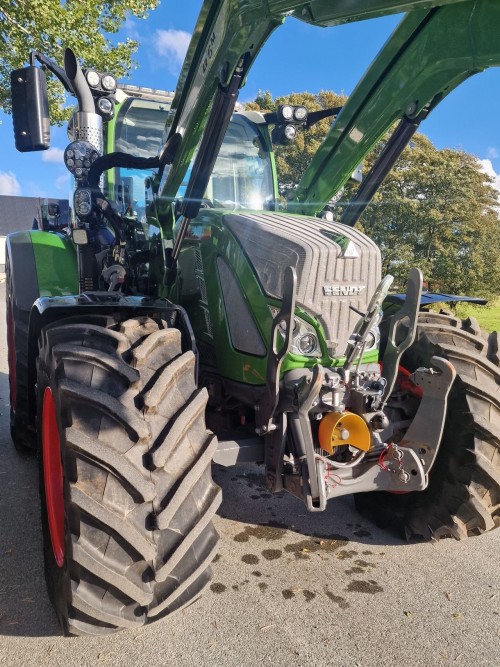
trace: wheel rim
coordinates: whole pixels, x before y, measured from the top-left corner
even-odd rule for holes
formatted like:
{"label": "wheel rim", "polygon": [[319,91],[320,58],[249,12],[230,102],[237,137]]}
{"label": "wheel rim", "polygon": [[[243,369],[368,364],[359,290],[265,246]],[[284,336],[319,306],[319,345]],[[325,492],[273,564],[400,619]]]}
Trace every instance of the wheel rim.
{"label": "wheel rim", "polygon": [[63,478],[63,472],[61,463],[59,430],[57,420],[55,403],[51,389],[47,387],[44,393],[42,415],[42,442],[43,464],[45,494],[48,523],[54,557],[58,566],[62,567],[64,562],[65,550],[64,513]]}
{"label": "wheel rim", "polygon": [[9,373],[10,395],[10,404],[13,412],[15,413],[16,409],[16,377],[15,354],[15,347],[14,324],[12,300],[9,299],[7,315],[7,325],[8,355]]}

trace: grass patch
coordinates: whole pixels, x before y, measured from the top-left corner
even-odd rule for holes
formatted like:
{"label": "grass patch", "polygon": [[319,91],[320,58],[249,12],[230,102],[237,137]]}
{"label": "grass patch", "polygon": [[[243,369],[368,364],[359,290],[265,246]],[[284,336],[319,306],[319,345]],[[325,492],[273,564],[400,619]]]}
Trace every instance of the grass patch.
{"label": "grass patch", "polygon": [[500,299],[495,300],[484,306],[471,305],[464,303],[457,304],[456,313],[458,317],[463,318],[472,317],[476,318],[481,328],[485,332],[500,331]]}

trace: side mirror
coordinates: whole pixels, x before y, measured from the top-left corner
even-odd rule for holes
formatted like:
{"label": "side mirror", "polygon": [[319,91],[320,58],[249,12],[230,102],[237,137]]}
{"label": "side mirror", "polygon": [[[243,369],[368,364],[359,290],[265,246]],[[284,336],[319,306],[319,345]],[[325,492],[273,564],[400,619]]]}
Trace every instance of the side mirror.
{"label": "side mirror", "polygon": [[50,121],[46,80],[44,71],[40,68],[32,66],[11,71],[11,88],[13,121],[16,149],[21,152],[28,152],[48,149],[50,145]]}

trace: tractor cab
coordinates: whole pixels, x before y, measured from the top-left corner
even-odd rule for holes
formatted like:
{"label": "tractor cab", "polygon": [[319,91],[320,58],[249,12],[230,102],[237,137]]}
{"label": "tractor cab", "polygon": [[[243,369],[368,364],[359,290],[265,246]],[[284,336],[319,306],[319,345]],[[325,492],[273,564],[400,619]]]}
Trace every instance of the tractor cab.
{"label": "tractor cab", "polygon": [[[212,208],[264,210],[274,206],[276,195],[276,181],[273,169],[271,141],[263,115],[255,112],[236,112],[230,122],[203,199],[203,206]],[[157,153],[162,146],[164,133],[172,98],[171,94],[165,93],[162,100],[128,97],[117,107],[116,116],[106,127],[106,143],[109,152],[116,151],[139,157],[148,157]],[[116,167],[107,171],[105,177],[105,191],[108,197],[116,206],[120,213],[129,213],[140,220],[144,220],[147,197],[147,187],[155,171],[126,167]],[[176,202],[183,199],[191,172],[190,167],[175,196]]]}

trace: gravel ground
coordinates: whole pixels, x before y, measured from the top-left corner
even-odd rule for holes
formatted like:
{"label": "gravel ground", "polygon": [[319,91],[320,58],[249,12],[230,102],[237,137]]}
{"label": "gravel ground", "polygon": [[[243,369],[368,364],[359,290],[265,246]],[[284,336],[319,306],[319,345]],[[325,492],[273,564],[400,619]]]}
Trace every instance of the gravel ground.
{"label": "gravel ground", "polygon": [[447,540],[435,544],[402,542],[377,529],[355,511],[351,497],[337,500],[322,514],[309,515],[301,503],[285,493],[272,497],[264,488],[262,468],[248,465],[230,469],[216,468],[214,476],[223,489],[224,499],[215,523],[221,535],[220,554],[213,563],[214,579],[201,600],[173,617],[144,628],[101,638],[62,638],[44,586],[36,459],[17,455],[10,441],[8,426],[8,384],[5,347],[4,284],[0,287],[0,665],[26,667],[45,665],[80,667],[101,665],[167,667],[200,666],[237,667],[273,664],[279,667],[386,666],[499,666],[500,658],[500,531],[462,542]]}

